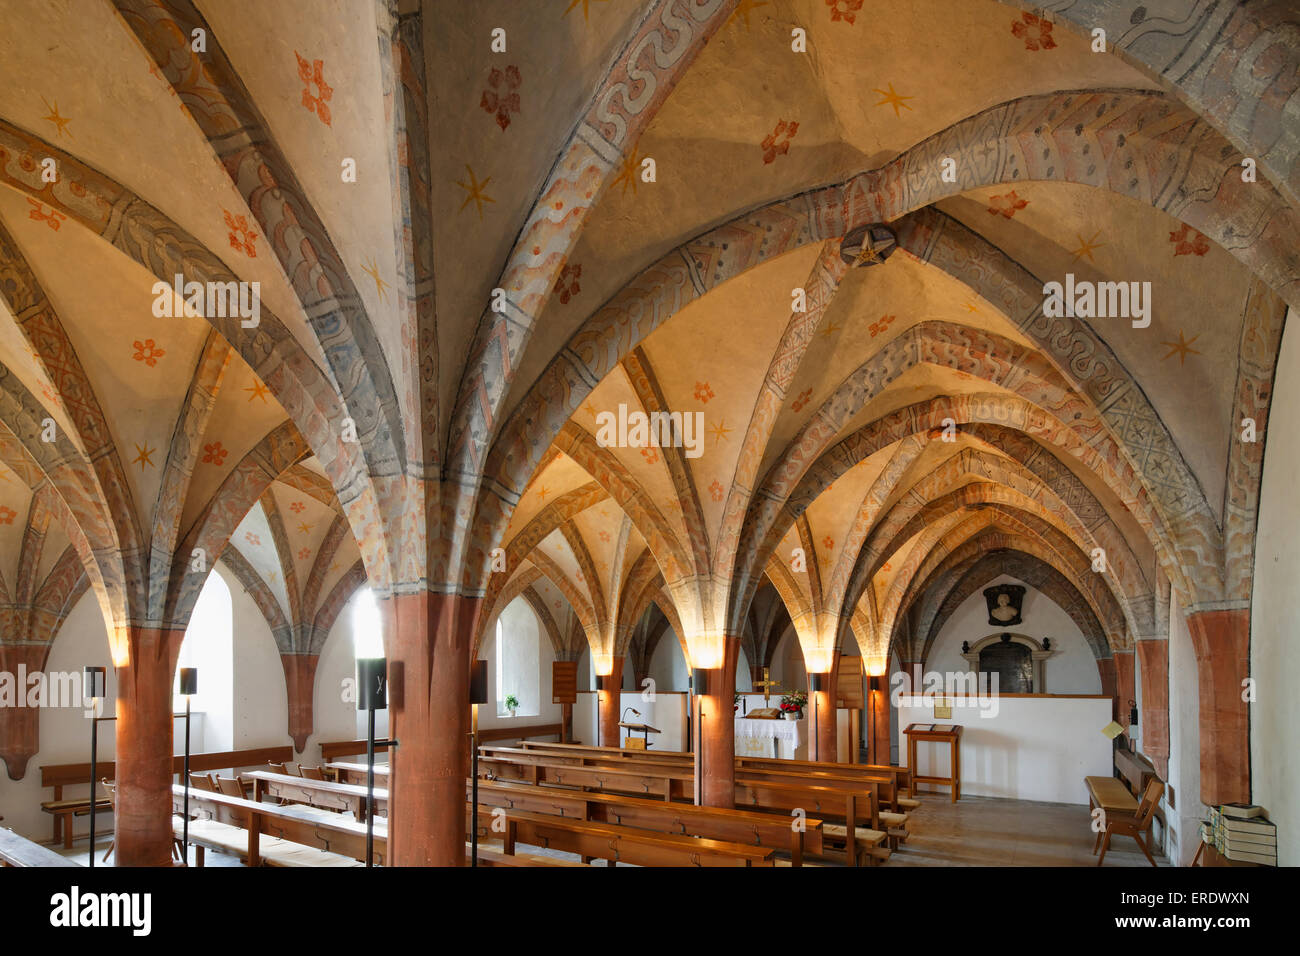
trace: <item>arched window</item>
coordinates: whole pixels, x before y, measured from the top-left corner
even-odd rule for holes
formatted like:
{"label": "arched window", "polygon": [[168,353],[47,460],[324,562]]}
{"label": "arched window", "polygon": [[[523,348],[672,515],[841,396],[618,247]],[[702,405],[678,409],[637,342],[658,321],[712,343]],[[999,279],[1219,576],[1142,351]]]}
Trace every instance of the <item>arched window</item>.
{"label": "arched window", "polygon": [[231,592],[221,575],[215,572],[208,575],[193,610],[179,654],[174,686],[174,713],[184,713],[187,700],[179,695],[179,671],[183,668],[196,668],[198,673],[198,691],[189,702],[192,713],[191,745],[195,752],[216,752],[233,749],[234,733],[234,654],[233,611]]}
{"label": "arched window", "polygon": [[361,587],[357,592],[352,602],[351,617],[354,651],[354,657],[358,659],[385,657],[382,629],[382,616],[375,595],[369,587]]}
{"label": "arched window", "polygon": [[496,623],[495,667],[497,712],[499,716],[509,715],[505,699],[512,694],[519,701],[515,716],[536,716],[540,714],[540,628],[535,615],[523,599],[515,599],[503,610]]}

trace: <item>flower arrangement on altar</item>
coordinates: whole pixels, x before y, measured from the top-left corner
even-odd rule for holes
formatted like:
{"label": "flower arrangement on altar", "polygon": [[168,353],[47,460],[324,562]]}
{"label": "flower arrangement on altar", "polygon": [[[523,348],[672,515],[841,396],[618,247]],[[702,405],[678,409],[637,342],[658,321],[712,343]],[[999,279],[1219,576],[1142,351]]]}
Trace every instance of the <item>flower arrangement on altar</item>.
{"label": "flower arrangement on altar", "polygon": [[780,709],[785,716],[793,715],[794,719],[801,718],[807,703],[807,694],[802,691],[794,691],[781,697]]}

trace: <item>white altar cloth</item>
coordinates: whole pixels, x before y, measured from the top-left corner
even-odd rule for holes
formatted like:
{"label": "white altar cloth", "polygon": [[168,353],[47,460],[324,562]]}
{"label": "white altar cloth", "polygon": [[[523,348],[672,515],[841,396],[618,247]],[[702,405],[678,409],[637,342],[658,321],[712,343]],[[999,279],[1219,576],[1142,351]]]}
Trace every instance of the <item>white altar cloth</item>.
{"label": "white altar cloth", "polygon": [[735,720],[735,752],[737,756],[774,757],[785,759],[807,759],[807,718],[792,721],[783,719],[752,719],[738,716]]}

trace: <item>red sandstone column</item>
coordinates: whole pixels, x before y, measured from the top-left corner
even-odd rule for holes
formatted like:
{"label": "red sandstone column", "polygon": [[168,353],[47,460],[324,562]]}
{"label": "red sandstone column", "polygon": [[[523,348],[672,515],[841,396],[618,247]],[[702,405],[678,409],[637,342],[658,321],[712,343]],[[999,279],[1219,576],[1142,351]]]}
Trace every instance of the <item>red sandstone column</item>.
{"label": "red sandstone column", "polygon": [[1142,699],[1140,733],[1141,750],[1154,764],[1162,779],[1168,778],[1169,737],[1168,688],[1168,640],[1141,640],[1136,643],[1136,652],[1141,665],[1142,685]]}
{"label": "red sandstone column", "polygon": [[703,715],[698,728],[699,745],[695,757],[695,772],[701,781],[702,805],[734,808],[735,786],[734,702],[736,669],[739,652],[739,638],[725,636],[723,644],[723,660],[721,668],[705,672],[707,681],[698,698],[699,708]]}
{"label": "red sandstone column", "polygon": [[129,658],[125,666],[117,667],[116,754],[115,866],[166,866],[171,865],[173,757],[173,675],[184,630],[131,627],[128,634]]}
{"label": "red sandstone column", "polygon": [[1132,650],[1126,651],[1114,651],[1113,656],[1116,675],[1116,693],[1115,700],[1116,720],[1127,729],[1130,705],[1129,701],[1136,698],[1134,668],[1134,656]]}
{"label": "red sandstone column", "polygon": [[1097,665],[1100,678],[1102,695],[1112,697],[1112,719],[1118,721],[1117,700],[1117,678],[1114,657],[1097,659]]}
{"label": "red sandstone column", "polygon": [[389,666],[389,708],[391,736],[400,742],[393,756],[390,784],[389,849],[393,865],[463,866],[465,862],[466,783],[469,771],[470,723],[469,685],[470,639],[482,600],[477,598],[423,592],[394,596],[384,602]]}
{"label": "red sandstone column", "polygon": [[1243,683],[1249,675],[1249,609],[1197,611],[1186,618],[1197,662],[1200,706],[1201,801],[1212,806],[1227,802],[1250,802],[1249,727],[1249,705],[1243,698],[1245,691]]}
{"label": "red sandstone column", "polygon": [[[23,706],[0,707],[0,757],[5,761],[9,779],[19,780],[24,777],[29,759],[39,750],[39,707],[27,706],[27,683],[18,681],[21,673],[31,675],[43,671],[49,648],[48,644],[29,644],[25,645],[0,645],[0,670],[13,675],[15,694],[22,699],[14,702]],[[46,682],[47,692],[53,693],[52,682]]]}
{"label": "red sandstone column", "polygon": [[841,652],[835,651],[832,656],[831,669],[828,673],[821,675],[822,691],[811,691],[811,683],[812,675],[810,675],[810,704],[815,713],[816,725],[815,739],[810,739],[810,751],[809,759],[834,763],[837,759],[837,729],[836,688]]}
{"label": "red sandstone column", "polygon": [[621,734],[618,726],[621,712],[621,693],[624,658],[616,656],[613,660],[611,673],[604,678],[606,689],[598,693],[598,719],[600,746],[617,747],[621,746]]}
{"label": "red sandstone column", "polygon": [[312,733],[314,724],[313,715],[314,680],[319,655],[302,654],[281,654],[281,661],[285,675],[288,698],[288,732],[293,740],[296,751],[300,753],[304,750],[308,738]]}

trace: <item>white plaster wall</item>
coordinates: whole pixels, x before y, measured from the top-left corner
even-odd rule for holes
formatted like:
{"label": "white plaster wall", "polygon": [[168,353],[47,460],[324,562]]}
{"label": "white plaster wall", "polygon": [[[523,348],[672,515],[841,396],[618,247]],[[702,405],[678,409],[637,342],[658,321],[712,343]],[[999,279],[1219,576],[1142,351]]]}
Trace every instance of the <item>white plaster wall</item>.
{"label": "white plaster wall", "polygon": [[[40,765],[77,763],[89,761],[91,727],[81,708],[43,708],[39,717],[39,751],[28,763],[24,778],[20,781],[10,780],[7,774],[0,774],[0,816],[5,817],[2,825],[32,840],[49,841],[51,834],[51,818],[40,811],[39,803],[53,799],[53,791],[40,788]],[[107,670],[104,715],[111,716],[115,711],[117,688],[102,615],[92,593],[87,591],[73,607],[53,642],[46,665],[46,672],[68,672],[76,674],[78,688],[85,666],[104,666]],[[114,754],[114,725],[111,721],[100,723],[99,757],[111,761]],[[65,788],[64,798],[83,797],[89,795],[89,786]],[[78,832],[85,832],[87,824],[84,818],[77,822]]]}
{"label": "white plaster wall", "polygon": [[[479,658],[488,660],[489,689],[488,696],[490,702],[494,702],[506,692],[513,692],[521,698],[521,708],[517,717],[496,714],[495,702],[480,707],[479,722],[480,728],[488,728],[558,723],[562,721],[562,705],[553,703],[552,680],[552,665],[555,659],[554,647],[525,599],[517,598],[503,610],[501,617],[509,633],[521,634],[526,640],[529,634],[534,636],[539,667],[535,690],[497,687],[496,621],[491,621],[479,651]],[[527,706],[529,693],[533,695],[532,707]],[[580,683],[583,666],[579,663]]]}
{"label": "white plaster wall", "polygon": [[1094,694],[1102,692],[1095,656],[1078,627],[1065,611],[1044,594],[1009,575],[1001,575],[984,587],[1007,583],[1026,587],[1022,610],[1022,624],[1000,627],[988,624],[987,603],[982,586],[961,603],[945,623],[932,647],[925,667],[930,671],[965,673],[970,669],[968,662],[960,655],[963,640],[973,644],[991,635],[1007,631],[1026,635],[1040,642],[1050,636],[1055,654],[1045,662],[1045,687],[1034,687],[1036,693],[1067,694]]}
{"label": "white plaster wall", "polygon": [[1277,367],[1267,432],[1256,545],[1250,671],[1256,682],[1256,699],[1250,708],[1252,785],[1252,801],[1265,807],[1278,829],[1280,865],[1300,865],[1300,695],[1294,691],[1300,681],[1300,622],[1294,613],[1294,598],[1300,578],[1300,501],[1295,484],[1300,465],[1300,332],[1293,309],[1289,314]]}
{"label": "white plaster wall", "polygon": [[256,604],[230,572],[219,562],[215,568],[230,590],[233,622],[232,742],[228,749],[240,750],[279,744],[288,740],[288,704],[284,673],[279,654],[269,627]]}
{"label": "white plaster wall", "polygon": [[[990,702],[990,698],[954,698],[953,718],[936,722],[962,724],[961,773],[962,794],[1086,805],[1085,775],[1111,776],[1112,772],[1112,744],[1099,730],[1111,721],[1111,699],[1098,697],[1004,697],[995,699],[996,709],[980,711],[973,704]],[[917,742],[917,762],[920,775],[949,775],[951,766],[948,743]],[[899,707],[899,727],[915,723],[936,723],[930,705],[910,706],[905,699]],[[904,738],[902,765],[906,765],[907,751]]]}

